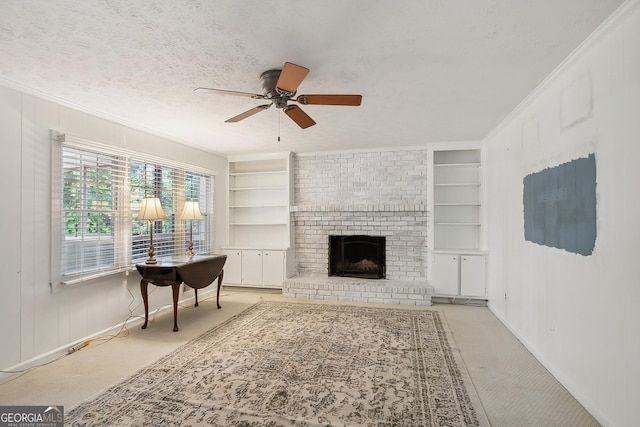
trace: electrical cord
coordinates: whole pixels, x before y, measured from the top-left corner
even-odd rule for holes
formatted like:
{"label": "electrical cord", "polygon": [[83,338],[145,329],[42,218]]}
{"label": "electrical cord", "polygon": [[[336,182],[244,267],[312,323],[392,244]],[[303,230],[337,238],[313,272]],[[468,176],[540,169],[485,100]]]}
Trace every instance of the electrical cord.
{"label": "electrical cord", "polygon": [[[98,341],[102,341],[98,345],[103,344],[115,338],[123,338],[128,336],[130,332],[127,326],[127,324],[131,319],[142,316],[134,316],[133,313],[142,303],[141,301],[137,306],[132,308],[132,305],[135,301],[135,297],[127,285],[127,290],[131,298],[130,302],[127,307],[128,313],[121,318],[121,320],[108,330],[114,329],[119,323],[121,326],[117,333],[113,334],[109,334],[87,340],[82,343],[88,345],[91,343]],[[151,289],[152,294],[156,289]]]}
{"label": "electrical cord", "polygon": [[0,373],[13,374],[22,374],[15,377],[16,378],[17,378],[21,376],[34,369],[51,364],[68,355],[68,353],[65,353],[52,360],[51,361],[36,365],[20,370],[6,371],[8,370],[0,370]]}
{"label": "electrical cord", "polygon": [[[117,333],[100,336],[95,338],[91,338],[83,341],[70,348],[68,352],[57,357],[50,361],[39,364],[20,370],[0,370],[0,373],[11,374],[21,374],[11,379],[17,378],[28,372],[37,368],[51,364],[59,360],[76,352],[94,342],[103,341],[96,345],[100,345],[103,344],[115,338],[123,338],[129,335],[129,331],[127,327],[128,321],[139,316],[134,316],[133,313],[142,303],[141,301],[137,306],[132,308],[132,306],[135,301],[135,297],[128,286],[127,287],[128,292],[131,297],[131,300],[128,305],[128,313],[124,315],[121,319],[125,319],[118,322],[108,330],[114,329],[119,323],[121,326]],[[156,310],[150,322],[152,324],[158,311]],[[152,289],[150,293],[151,294],[157,289]]]}
{"label": "electrical cord", "polygon": [[[70,348],[68,352],[57,357],[50,361],[19,370],[0,370],[0,373],[7,374],[21,374],[11,379],[17,378],[37,368],[51,364],[78,351],[92,343],[96,343],[95,346],[102,345],[116,338],[124,338],[129,336],[130,332],[127,325],[130,320],[136,318],[143,318],[133,314],[136,309],[140,307],[143,302],[138,303],[135,307],[131,307],[135,301],[135,297],[128,285],[127,290],[131,298],[127,308],[128,313],[123,316],[120,321],[107,330],[112,330],[119,324],[121,325],[117,333],[104,335],[97,337],[88,339],[81,342]],[[160,310],[155,310],[153,315],[149,321],[150,324],[153,324],[157,315]],[[223,291],[222,296],[227,296],[239,293],[240,292]],[[214,295],[199,299],[199,303],[212,299]],[[149,293],[150,295],[158,289],[154,286]],[[180,303],[179,306],[185,308],[190,307]]]}

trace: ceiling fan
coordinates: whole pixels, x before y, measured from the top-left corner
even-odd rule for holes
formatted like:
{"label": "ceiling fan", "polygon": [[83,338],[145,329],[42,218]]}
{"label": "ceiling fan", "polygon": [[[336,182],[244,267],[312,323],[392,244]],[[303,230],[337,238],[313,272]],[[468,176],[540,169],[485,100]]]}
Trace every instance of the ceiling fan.
{"label": "ceiling fan", "polygon": [[282,70],[269,70],[264,72],[259,76],[264,94],[258,94],[200,87],[193,90],[198,93],[206,92],[227,95],[241,96],[269,100],[269,104],[260,105],[231,118],[224,122],[238,122],[259,112],[267,109],[274,105],[279,108],[297,124],[303,129],[307,128],[316,124],[298,105],[288,105],[289,102],[296,102],[303,105],[324,105],[357,106],[361,104],[362,95],[332,94],[322,94],[300,95],[295,97],[298,87],[310,70],[306,68],[286,61]]}

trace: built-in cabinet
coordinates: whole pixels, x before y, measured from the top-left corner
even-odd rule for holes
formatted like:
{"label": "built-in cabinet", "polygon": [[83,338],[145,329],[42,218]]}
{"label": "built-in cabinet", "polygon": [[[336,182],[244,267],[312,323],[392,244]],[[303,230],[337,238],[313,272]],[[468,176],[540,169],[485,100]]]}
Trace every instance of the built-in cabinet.
{"label": "built-in cabinet", "polygon": [[223,253],[228,256],[227,257],[224,267],[223,283],[237,285],[242,284],[242,250],[227,249],[223,249]]}
{"label": "built-in cabinet", "polygon": [[482,215],[483,211],[482,172],[482,153],[480,148],[467,147],[456,149],[436,149],[430,150],[430,206],[431,211],[430,230],[432,238],[430,242],[430,276],[435,295],[452,296],[465,296],[481,298],[486,297],[486,253],[482,249]]}
{"label": "built-in cabinet", "polygon": [[281,287],[284,279],[292,275],[293,259],[290,207],[293,201],[293,158],[292,153],[278,153],[274,154],[229,157],[228,166],[228,243],[222,250],[228,256],[225,268],[224,284],[261,287]]}
{"label": "built-in cabinet", "polygon": [[287,269],[287,256],[288,250],[266,250],[244,249],[227,249],[223,251],[227,256],[227,261],[225,265],[225,273],[223,281],[226,284],[253,287],[258,287],[281,288],[283,280],[287,277],[286,273]]}
{"label": "built-in cabinet", "polygon": [[433,253],[432,270],[432,287],[433,285],[435,295],[452,296],[477,297],[482,298],[486,296],[486,255],[477,255],[446,253]]}

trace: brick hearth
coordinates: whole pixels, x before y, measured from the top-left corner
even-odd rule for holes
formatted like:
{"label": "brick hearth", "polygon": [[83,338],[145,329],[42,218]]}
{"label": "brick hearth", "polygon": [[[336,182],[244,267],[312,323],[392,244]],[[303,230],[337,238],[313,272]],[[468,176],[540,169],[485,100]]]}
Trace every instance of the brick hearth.
{"label": "brick hearth", "polygon": [[317,276],[299,276],[285,280],[283,284],[283,296],[290,298],[301,298],[315,300],[359,302],[372,303],[428,306],[432,304],[431,300],[432,288],[428,287],[426,282],[389,280],[364,279],[333,276],[329,277]]}

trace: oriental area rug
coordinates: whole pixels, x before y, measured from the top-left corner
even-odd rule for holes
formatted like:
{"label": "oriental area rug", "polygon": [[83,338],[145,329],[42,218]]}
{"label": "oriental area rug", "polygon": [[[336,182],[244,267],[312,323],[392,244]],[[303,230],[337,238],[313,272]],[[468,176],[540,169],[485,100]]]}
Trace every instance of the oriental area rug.
{"label": "oriental area rug", "polygon": [[339,426],[405,427],[418,426],[485,426],[486,420],[458,353],[450,347],[451,338],[445,323],[437,311],[289,302],[260,302],[204,334],[66,414],[66,424],[74,426]]}

